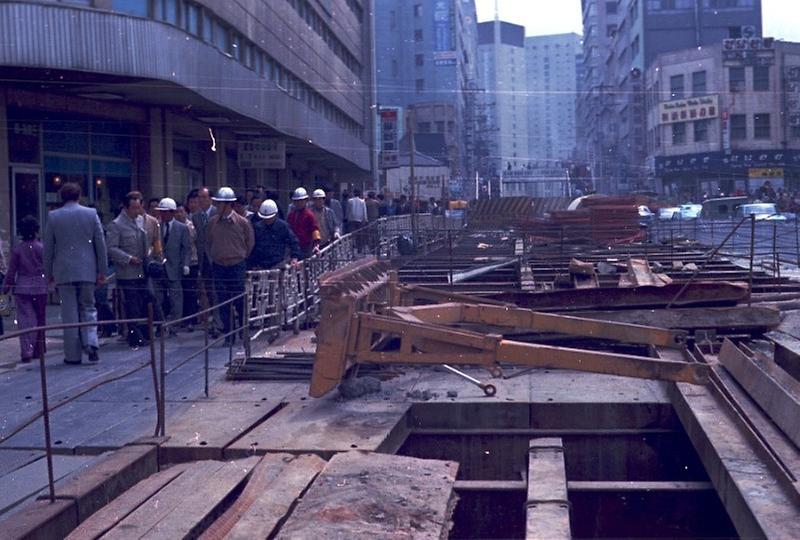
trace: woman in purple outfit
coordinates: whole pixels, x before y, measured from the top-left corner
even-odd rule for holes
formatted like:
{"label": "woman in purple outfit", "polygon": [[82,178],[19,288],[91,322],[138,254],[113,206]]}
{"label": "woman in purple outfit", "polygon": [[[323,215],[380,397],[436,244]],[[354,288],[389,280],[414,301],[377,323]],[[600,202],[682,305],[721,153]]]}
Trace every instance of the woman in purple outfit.
{"label": "woman in purple outfit", "polygon": [[[20,224],[19,230],[22,241],[13,248],[7,274],[3,284],[3,293],[13,292],[16,306],[18,327],[20,330],[45,325],[45,310],[48,288],[43,269],[43,244],[38,240],[39,224],[33,216],[26,216]],[[44,331],[27,333],[20,336],[21,361],[26,364],[43,352],[40,347],[44,347]]]}

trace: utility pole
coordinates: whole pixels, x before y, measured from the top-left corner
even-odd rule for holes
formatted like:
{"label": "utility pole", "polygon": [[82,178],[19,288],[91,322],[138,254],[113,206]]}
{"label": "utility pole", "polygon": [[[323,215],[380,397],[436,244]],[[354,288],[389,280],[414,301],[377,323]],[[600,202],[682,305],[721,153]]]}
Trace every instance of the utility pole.
{"label": "utility pole", "polygon": [[417,196],[417,186],[415,172],[415,133],[414,129],[415,123],[415,111],[412,106],[409,111],[409,119],[408,126],[410,154],[409,164],[410,172],[411,202],[411,217],[412,241],[416,243],[418,231],[416,202]]}

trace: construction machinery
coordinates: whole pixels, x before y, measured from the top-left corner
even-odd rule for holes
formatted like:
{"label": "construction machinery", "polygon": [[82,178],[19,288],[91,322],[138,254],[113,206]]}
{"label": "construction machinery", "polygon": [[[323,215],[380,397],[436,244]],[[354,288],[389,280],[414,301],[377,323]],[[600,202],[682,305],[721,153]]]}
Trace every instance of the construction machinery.
{"label": "construction machinery", "polygon": [[[484,368],[494,377],[502,376],[502,364],[541,368],[564,369],[650,379],[705,384],[709,376],[709,366],[698,362],[669,360],[656,357],[655,348],[684,348],[688,337],[683,331],[540,312],[497,301],[416,286],[401,285],[388,262],[367,258],[320,277],[321,308],[317,336],[317,348],[310,390],[310,396],[321,397],[337,387],[351,367],[357,364],[415,364],[444,365],[452,372],[481,387],[488,396],[496,392],[492,385],[481,383],[452,366],[478,366]],[[618,341],[645,346],[654,353],[652,357],[556,346],[505,339],[502,332],[525,330]]]}

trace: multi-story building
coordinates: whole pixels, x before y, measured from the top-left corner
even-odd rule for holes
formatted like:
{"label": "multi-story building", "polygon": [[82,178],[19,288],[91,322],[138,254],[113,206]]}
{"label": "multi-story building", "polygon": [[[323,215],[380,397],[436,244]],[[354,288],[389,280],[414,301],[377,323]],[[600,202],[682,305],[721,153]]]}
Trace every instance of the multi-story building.
{"label": "multi-story building", "polygon": [[537,160],[559,161],[572,159],[575,147],[576,124],[575,119],[577,74],[576,65],[576,55],[580,54],[580,36],[576,34],[559,34],[525,38],[527,70],[529,158]]}
{"label": "multi-story building", "polygon": [[500,170],[510,170],[524,167],[528,164],[529,154],[528,128],[527,71],[525,52],[525,30],[522,26],[496,20],[478,24],[478,79],[485,91],[487,124],[492,127],[493,149],[496,153],[492,158],[494,174],[499,175]]}
{"label": "multi-story building", "polygon": [[229,184],[240,189],[260,185],[279,192],[282,199],[295,187],[371,180],[374,112],[371,48],[372,31],[367,2],[360,0],[278,0],[247,4],[201,0],[142,1],[78,0],[69,2],[30,1],[0,2],[0,26],[9,29],[0,48],[0,67],[4,82],[0,90],[0,236],[6,241],[15,236],[16,223],[28,213],[43,219],[48,209],[58,204],[57,189],[68,180],[82,184],[86,201],[96,205],[110,220],[127,191],[140,188],[147,196],[183,198],[192,186]]}
{"label": "multi-story building", "polygon": [[647,120],[648,162],[659,190],[675,199],[697,201],[704,193],[710,196],[752,193],[768,180],[777,188],[784,187],[793,191],[800,187],[800,43],[776,42],[768,38],[730,39],[713,46],[687,49],[658,56],[647,73]]}
{"label": "multi-story building", "polygon": [[476,9],[474,0],[375,0],[376,55],[378,104],[383,107],[401,107],[407,110],[417,108],[419,118],[412,127],[417,131],[424,131],[425,125],[419,126],[416,122],[431,122],[429,130],[437,130],[437,120],[424,119],[437,111],[449,110],[447,122],[453,120],[453,125],[445,124],[442,133],[459,148],[453,153],[456,158],[451,165],[451,174],[466,176],[469,163],[465,146],[473,126],[464,120],[471,115],[466,111],[468,103],[467,90],[475,78],[476,32]]}
{"label": "multi-story building", "polygon": [[702,47],[719,44],[725,38],[761,36],[761,0],[582,0],[584,20],[584,57],[586,77],[579,106],[580,152],[588,157],[599,191],[622,192],[650,188],[645,161],[645,102],[643,74],[659,54],[692,47]]}

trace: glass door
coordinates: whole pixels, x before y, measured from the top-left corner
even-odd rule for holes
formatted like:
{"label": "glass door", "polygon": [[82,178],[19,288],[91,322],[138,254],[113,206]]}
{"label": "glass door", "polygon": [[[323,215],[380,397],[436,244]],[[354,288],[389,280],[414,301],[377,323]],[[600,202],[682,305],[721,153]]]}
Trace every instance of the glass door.
{"label": "glass door", "polygon": [[42,201],[41,170],[37,168],[27,167],[12,166],[12,209],[13,213],[12,217],[13,221],[12,242],[16,242],[18,227],[24,217],[28,215],[34,216],[40,223],[43,228]]}

